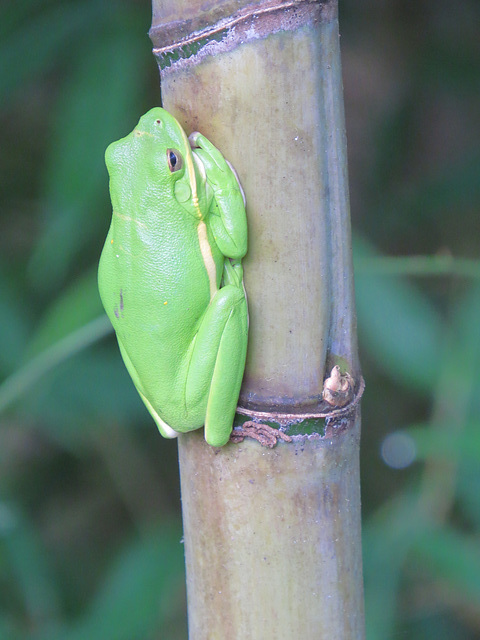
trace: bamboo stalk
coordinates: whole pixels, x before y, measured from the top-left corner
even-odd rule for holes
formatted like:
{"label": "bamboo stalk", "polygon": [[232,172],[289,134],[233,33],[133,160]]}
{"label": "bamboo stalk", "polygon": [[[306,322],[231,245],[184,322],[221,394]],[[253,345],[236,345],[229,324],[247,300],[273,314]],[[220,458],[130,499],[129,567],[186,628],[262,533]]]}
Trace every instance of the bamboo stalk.
{"label": "bamboo stalk", "polygon": [[[163,106],[177,117],[188,132],[199,130],[213,141],[237,169],[247,197],[250,248],[244,263],[251,324],[246,370],[240,398],[241,411],[288,414],[283,423],[293,423],[296,415],[328,413],[332,408],[322,400],[323,381],[335,364],[351,376],[358,396],[362,389],[356,341],[343,105],[336,1],[291,0],[262,2],[203,0],[154,2],[151,36],[160,68]],[[292,443],[281,443],[270,451],[249,440],[214,450],[203,442],[200,431],[179,436],[179,449],[187,574],[190,640],[257,638],[336,638],[362,640],[363,632],[358,454],[360,419],[358,405],[350,406],[342,416],[330,417],[326,436],[319,420],[301,425]]]}
{"label": "bamboo stalk", "polygon": [[293,444],[279,444],[274,449],[266,450],[250,439],[239,445],[228,445],[221,452],[206,445],[199,431],[181,437],[179,444],[186,556],[190,638],[214,640],[254,638],[288,640],[298,637],[309,640],[338,638],[344,640],[363,638],[363,617],[358,468],[359,419],[354,426],[330,438],[297,436]]}

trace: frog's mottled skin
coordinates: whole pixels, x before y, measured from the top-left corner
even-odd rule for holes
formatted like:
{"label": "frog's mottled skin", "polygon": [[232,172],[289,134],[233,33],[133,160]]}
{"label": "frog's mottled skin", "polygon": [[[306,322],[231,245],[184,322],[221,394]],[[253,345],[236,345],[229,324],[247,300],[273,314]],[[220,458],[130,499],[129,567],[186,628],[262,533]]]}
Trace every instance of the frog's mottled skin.
{"label": "frog's mottled skin", "polygon": [[132,133],[109,146],[106,153],[113,213],[99,268],[99,288],[103,304],[116,332],[123,359],[137,389],[163,435],[168,437],[205,426],[205,438],[211,445],[220,446],[229,440],[245,363],[248,326],[247,305],[243,286],[241,260],[247,249],[246,215],[241,191],[235,175],[218,150],[201,134],[192,134],[194,150],[179,123],[165,109],[155,108],[142,117]]}

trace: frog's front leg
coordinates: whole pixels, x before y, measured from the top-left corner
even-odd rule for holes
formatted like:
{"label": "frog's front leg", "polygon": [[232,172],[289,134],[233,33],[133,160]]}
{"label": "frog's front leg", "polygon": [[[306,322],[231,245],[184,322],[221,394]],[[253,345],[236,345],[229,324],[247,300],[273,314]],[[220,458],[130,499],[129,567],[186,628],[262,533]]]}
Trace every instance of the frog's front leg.
{"label": "frog's front leg", "polygon": [[204,136],[197,132],[193,132],[189,138],[194,152],[201,161],[204,167],[208,184],[213,190],[215,203],[211,211],[209,223],[219,248],[225,256],[238,259],[243,257],[247,250],[247,225],[244,195],[238,177],[232,167],[225,159],[217,148]]}
{"label": "frog's front leg", "polygon": [[247,344],[248,326],[247,306],[243,288],[227,285],[218,290],[212,299],[197,333],[191,355],[186,382],[186,408],[193,407],[207,397],[205,424],[205,439],[209,444],[217,447],[222,446],[228,441],[231,432],[244,370]]}

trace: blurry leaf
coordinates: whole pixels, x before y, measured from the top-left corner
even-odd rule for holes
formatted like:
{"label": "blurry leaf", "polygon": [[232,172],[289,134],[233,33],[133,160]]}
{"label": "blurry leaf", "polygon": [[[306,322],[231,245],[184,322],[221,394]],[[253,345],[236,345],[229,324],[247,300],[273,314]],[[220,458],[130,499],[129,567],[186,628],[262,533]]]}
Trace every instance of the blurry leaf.
{"label": "blurry leaf", "polygon": [[107,194],[108,178],[104,162],[104,152],[109,143],[130,131],[136,123],[146,68],[145,45],[138,38],[136,32],[112,23],[112,31],[90,41],[70,71],[69,78],[64,87],[63,96],[59,101],[55,127],[45,174],[44,205],[47,216],[45,231],[40,239],[30,265],[30,274],[35,286],[41,289],[54,289],[63,278],[83,246],[92,241],[100,246],[100,240],[106,235],[111,207],[99,212],[99,202],[106,202],[98,197]]}
{"label": "blurry leaf", "polygon": [[162,626],[166,620],[184,606],[183,584],[184,580],[184,571],[183,548],[180,543],[181,529],[178,525],[174,527],[166,526],[152,532],[146,539],[142,539],[133,544],[121,553],[102,585],[83,619],[69,628],[64,628],[57,634],[50,630],[47,634],[34,635],[31,640],[107,640],[137,640],[157,637],[162,638]]}
{"label": "blurry leaf", "polygon": [[456,306],[453,321],[453,325],[455,333],[455,343],[451,345],[449,369],[452,371],[451,392],[456,400],[460,402],[465,416],[473,420],[480,421],[480,302],[480,285],[475,285],[470,288]]}
{"label": "blurry leaf", "polygon": [[412,140],[416,134],[414,124],[416,113],[414,100],[408,97],[399,103],[387,113],[382,122],[378,124],[375,136],[374,153],[375,163],[371,170],[373,179],[372,190],[384,191],[393,181],[395,187],[398,183],[399,176],[403,176],[412,152]]}
{"label": "blurry leaf", "polygon": [[28,350],[29,357],[34,356],[64,337],[96,318],[102,316],[103,310],[98,291],[97,278],[97,268],[95,268],[73,282],[69,288],[62,292],[59,298],[50,306],[30,342]]}
{"label": "blurry leaf", "polygon": [[0,612],[0,638],[7,640],[24,640],[24,634],[19,630],[15,628],[14,621],[5,615]]}
{"label": "blurry leaf", "polygon": [[390,217],[405,224],[418,226],[438,222],[438,216],[445,214],[450,220],[455,212],[478,208],[480,204],[480,156],[472,155],[461,160],[456,159],[452,164],[437,170],[433,175],[424,176],[416,182],[407,184],[392,197],[391,193],[387,194],[388,202],[383,202],[382,207],[388,207]]}
{"label": "blurry leaf", "polygon": [[457,479],[457,492],[460,504],[470,521],[480,530],[480,373],[480,286],[473,286],[466,293],[456,307],[454,317],[454,323],[457,339],[451,350],[452,387],[453,399],[461,403],[452,419],[456,423],[462,420],[466,421],[462,430],[452,429],[450,435],[450,450],[459,450],[462,457],[458,466]]}
{"label": "blurry leaf", "polygon": [[450,611],[440,611],[427,605],[427,607],[421,608],[420,612],[416,611],[406,624],[404,621],[400,622],[398,630],[391,640],[472,640],[471,636],[468,631],[460,628],[458,622]]}
{"label": "blurry leaf", "polygon": [[3,100],[8,99],[17,87],[45,72],[58,60],[58,54],[67,49],[70,43],[76,40],[75,34],[96,24],[106,13],[105,4],[94,1],[78,3],[79,2],[62,3],[49,7],[29,20],[25,20],[24,24],[19,24],[22,17],[28,18],[27,9],[29,14],[38,9],[38,3],[33,2],[28,6],[17,3],[5,3],[0,14],[1,30],[9,35],[0,41],[0,94]]}
{"label": "blurry leaf", "polygon": [[111,326],[106,316],[103,315],[74,331],[52,345],[30,360],[7,378],[0,385],[0,413],[8,408],[50,371],[75,354],[81,351],[94,342],[111,332]]}
{"label": "blurry leaf", "polygon": [[[440,382],[435,394],[436,420],[444,423],[445,430],[450,432],[452,438],[460,437],[463,430],[468,427],[469,423],[478,423],[480,419],[478,395],[480,390],[480,323],[478,319],[480,315],[480,286],[474,283],[452,307],[441,349],[442,357]],[[475,438],[471,434],[472,442]]]}
{"label": "blurry leaf", "polygon": [[9,568],[9,573],[13,578],[15,587],[22,599],[22,606],[31,622],[42,621],[55,616],[59,608],[60,599],[55,587],[55,582],[52,570],[49,565],[46,550],[38,536],[38,531],[28,523],[27,519],[17,511],[4,504],[0,506],[4,512],[7,508],[10,512],[10,526],[2,528],[0,532],[0,543],[6,551]]}
{"label": "blurry leaf", "polygon": [[415,541],[414,548],[415,562],[428,567],[429,571],[434,579],[443,585],[447,585],[454,592],[474,601],[476,605],[480,605],[480,549],[477,538],[472,538],[445,525],[444,527],[431,531],[426,535],[420,537]]}
{"label": "blurry leaf", "polygon": [[371,259],[373,251],[363,242],[357,240],[354,247],[354,252],[356,267],[356,299],[359,333],[364,345],[377,362],[392,378],[401,382],[415,391],[431,391],[437,382],[444,328],[439,314],[418,289],[405,278],[367,273],[362,273],[361,259],[365,257]]}
{"label": "blurry leaf", "polygon": [[417,514],[417,501],[414,491],[410,494],[405,493],[387,504],[364,525],[362,537],[363,551],[367,638],[371,640],[384,640],[392,638],[397,613],[396,608],[404,564],[414,540],[424,532],[426,524]]}
{"label": "blurry leaf", "polygon": [[21,299],[21,294],[16,289],[15,283],[10,281],[4,271],[3,265],[0,265],[0,325],[1,329],[0,340],[0,374],[6,375],[12,371],[22,356],[30,329],[29,312],[26,301]]}
{"label": "blurry leaf", "polygon": [[410,427],[405,431],[412,439],[415,444],[417,460],[425,460],[431,458],[439,458],[448,459],[459,456],[464,459],[476,461],[480,464],[480,422],[465,424],[463,428],[460,432],[449,432],[448,430],[437,428],[434,425]]}
{"label": "blurry leaf", "polygon": [[363,255],[359,260],[361,273],[375,273],[379,275],[412,276],[418,277],[433,276],[443,277],[448,276],[453,276],[457,278],[463,278],[480,279],[480,260],[454,257],[450,254],[437,254],[433,255],[414,255],[392,256],[373,256],[369,258]]}
{"label": "blurry leaf", "polygon": [[17,29],[21,23],[32,15],[32,9],[38,6],[38,0],[22,0],[22,2],[8,3],[3,3],[0,7],[0,36],[3,41]]}
{"label": "blurry leaf", "polygon": [[48,430],[49,434],[66,446],[88,436],[88,431],[98,429],[98,424],[104,421],[135,425],[141,424],[149,424],[149,416],[128,374],[117,349],[98,349],[87,351],[63,363],[37,382],[25,398],[21,408],[22,413],[36,417],[41,427]]}
{"label": "blurry leaf", "polygon": [[460,32],[451,30],[430,38],[427,45],[423,49],[418,68],[419,72],[419,82],[430,91],[439,91],[443,93],[449,90],[457,97],[471,91],[474,97],[478,99],[478,75],[480,64],[480,57],[475,35],[471,40],[464,37],[464,31],[477,25],[480,18],[477,5],[476,15],[471,16],[470,24],[463,24]]}
{"label": "blurry leaf", "polygon": [[470,460],[464,459],[458,470],[457,479],[457,490],[459,501],[464,514],[473,525],[477,531],[480,531],[480,475],[479,471],[480,465],[480,461],[476,456],[474,460]]}
{"label": "blurry leaf", "polygon": [[[134,637],[142,637],[156,628],[160,630],[161,618],[169,613],[169,609],[175,609],[184,604],[179,598],[182,594],[184,582],[184,551],[181,542],[181,525],[153,532],[148,539],[128,549],[119,559],[107,578],[94,603],[90,617],[86,622],[85,627],[95,628],[96,638],[113,637],[128,640]],[[109,620],[104,633],[99,633],[102,622]],[[86,639],[93,639],[93,635],[85,635]]]}

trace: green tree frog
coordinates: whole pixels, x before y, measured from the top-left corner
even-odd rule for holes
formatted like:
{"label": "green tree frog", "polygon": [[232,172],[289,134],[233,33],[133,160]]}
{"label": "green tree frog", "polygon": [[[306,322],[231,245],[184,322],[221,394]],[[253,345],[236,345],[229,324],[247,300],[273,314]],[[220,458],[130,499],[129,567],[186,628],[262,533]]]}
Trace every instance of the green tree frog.
{"label": "green tree frog", "polygon": [[247,250],[247,225],[243,193],[234,170],[209,140],[195,131],[189,139],[175,118],[162,108],[154,108],[144,115],[131,134],[107,147],[106,156],[113,212],[111,224],[99,264],[99,288],[102,302],[115,330],[123,360],[141,397],[163,436],[170,437],[205,426],[205,440],[212,446],[222,446],[229,440],[244,370],[247,344],[248,316],[241,261]]}

